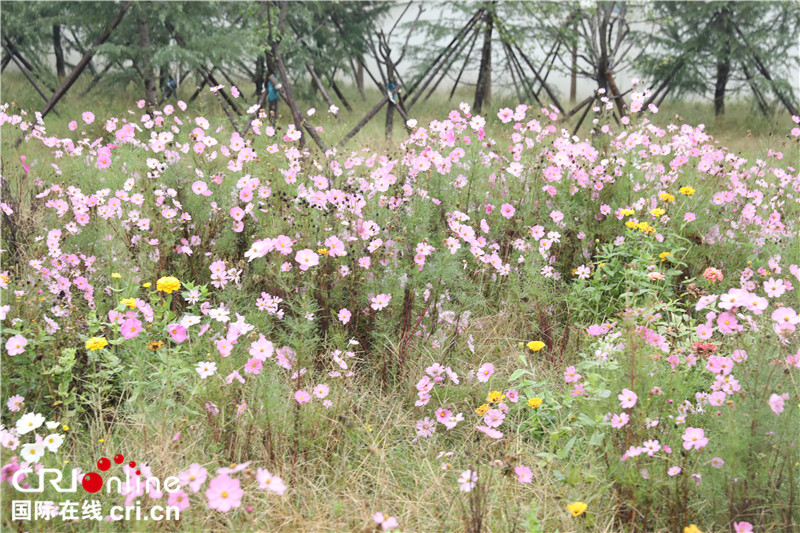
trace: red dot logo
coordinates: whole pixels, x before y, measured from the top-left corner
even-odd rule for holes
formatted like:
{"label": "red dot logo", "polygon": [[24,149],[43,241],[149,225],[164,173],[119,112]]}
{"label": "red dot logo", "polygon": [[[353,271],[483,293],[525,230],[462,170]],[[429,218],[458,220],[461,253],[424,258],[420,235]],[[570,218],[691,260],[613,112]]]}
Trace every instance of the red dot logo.
{"label": "red dot logo", "polygon": [[114,462],[117,464],[122,464],[124,461],[124,456],[120,454],[118,454],[114,456]]}
{"label": "red dot logo", "polygon": [[97,463],[97,465],[98,469],[102,471],[108,471],[111,465],[110,460],[104,457],[100,459],[99,459]]}
{"label": "red dot logo", "polygon": [[90,472],[85,475],[82,480],[82,485],[85,490],[90,493],[95,493],[101,490],[103,485],[103,481],[102,477],[98,473]]}

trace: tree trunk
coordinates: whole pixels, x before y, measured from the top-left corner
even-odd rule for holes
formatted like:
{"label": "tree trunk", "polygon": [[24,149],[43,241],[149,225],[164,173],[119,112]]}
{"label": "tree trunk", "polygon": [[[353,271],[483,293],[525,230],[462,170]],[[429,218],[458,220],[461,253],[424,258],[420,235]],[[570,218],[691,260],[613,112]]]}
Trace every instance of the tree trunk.
{"label": "tree trunk", "polygon": [[473,107],[475,113],[480,113],[484,104],[489,104],[491,87],[491,63],[492,47],[493,15],[492,10],[486,9],[484,17],[485,21],[484,38],[480,66]]}
{"label": "tree trunk", "polygon": [[364,89],[364,70],[363,63],[358,62],[355,79],[357,88],[362,98],[365,98]]}
{"label": "tree trunk", "polygon": [[731,66],[728,47],[724,48],[722,57],[718,58],[717,64],[715,88],[714,95],[714,104],[715,116],[719,116],[724,115],[725,109],[725,97],[726,87],[729,77]]}
{"label": "tree trunk", "polygon": [[53,44],[56,63],[56,70],[59,81],[63,80],[66,76],[65,62],[61,34],[61,28],[59,24],[53,24]]}
{"label": "tree trunk", "polygon": [[570,103],[573,104],[576,102],[577,78],[577,40],[573,45],[571,49],[571,65],[570,88]]}
{"label": "tree trunk", "polygon": [[731,28],[729,26],[729,10],[727,6],[724,6],[719,14],[716,23],[718,29],[724,40],[716,59],[716,70],[714,96],[714,102],[715,116],[719,116],[724,115],[725,109],[724,110],[726,87],[729,79],[731,68],[731,47],[729,39],[729,33]]}
{"label": "tree trunk", "polygon": [[[391,140],[393,129],[393,123],[395,107],[395,95],[391,95],[391,98],[387,107],[385,125],[385,137],[387,140]],[[388,85],[384,88],[387,92],[396,89],[400,81],[396,79],[396,74],[394,71],[394,66],[389,58],[388,52],[386,56],[387,66],[387,75]],[[398,102],[399,100],[399,96],[397,96]]]}
{"label": "tree trunk", "polygon": [[256,68],[254,77],[254,81],[256,88],[255,92],[256,96],[260,96],[264,90],[264,80],[265,76],[264,72],[265,64],[264,56],[259,55],[256,61]]}
{"label": "tree trunk", "polygon": [[154,71],[150,61],[150,45],[151,47],[149,28],[147,21],[141,14],[137,20],[140,42],[140,46],[142,50],[142,71],[144,78],[146,102],[147,106],[155,106],[157,103],[157,95]]}

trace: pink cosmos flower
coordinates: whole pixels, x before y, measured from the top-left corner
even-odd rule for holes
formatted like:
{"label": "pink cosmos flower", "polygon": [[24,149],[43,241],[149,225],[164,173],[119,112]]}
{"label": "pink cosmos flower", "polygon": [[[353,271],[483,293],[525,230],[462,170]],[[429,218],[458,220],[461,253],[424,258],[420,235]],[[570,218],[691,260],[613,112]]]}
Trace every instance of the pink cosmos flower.
{"label": "pink cosmos flower", "polygon": [[624,412],[618,415],[614,414],[611,420],[612,427],[619,429],[625,426],[629,422],[630,418],[628,414]]}
{"label": "pink cosmos flower", "polygon": [[295,261],[300,264],[300,270],[305,271],[311,267],[315,266],[319,264],[319,255],[309,249],[304,249],[297,252],[295,256]]}
{"label": "pink cosmos flower", "polygon": [[7,408],[12,412],[17,412],[21,409],[24,404],[24,397],[20,395],[17,395],[10,397],[7,403]]}
{"label": "pink cosmos flower", "polygon": [[387,531],[399,527],[399,523],[395,517],[390,517],[381,512],[376,512],[372,517],[375,522],[380,526],[382,530]]}
{"label": "pink cosmos flower", "polygon": [[779,307],[771,315],[772,320],[782,327],[788,326],[792,326],[790,333],[794,331],[794,326],[800,323],[800,316],[797,315],[796,311],[789,307]]}
{"label": "pink cosmos flower", "polygon": [[93,123],[95,119],[95,115],[91,112],[90,111],[86,111],[82,113],[82,118],[83,120],[87,125]]}
{"label": "pink cosmos flower", "polygon": [[637,394],[632,391],[628,389],[624,389],[618,396],[619,401],[622,408],[627,409],[632,408],[636,405],[638,398]]}
{"label": "pink cosmos flower", "polygon": [[705,340],[710,339],[713,335],[713,327],[710,323],[706,323],[701,325],[697,327],[697,335],[700,339]]}
{"label": "pink cosmos flower", "polygon": [[480,382],[487,382],[490,378],[494,371],[494,365],[490,363],[485,363],[478,369],[477,376],[477,380]]}
{"label": "pink cosmos flower", "polygon": [[72,120],[74,121],[69,122],[68,127],[70,131],[73,131],[77,129],[78,125],[77,121]]}
{"label": "pink cosmos flower", "polygon": [[183,325],[179,324],[171,324],[167,326],[167,330],[169,333],[173,341],[180,343],[187,339],[187,330]]}
{"label": "pink cosmos flower", "polygon": [[273,475],[268,471],[258,467],[256,478],[259,484],[259,488],[263,490],[268,490],[282,496],[285,492],[287,488],[281,478]]}
{"label": "pink cosmos flower", "polygon": [[784,409],[784,405],[785,401],[789,399],[789,393],[784,393],[780,395],[776,394],[772,394],[769,399],[769,405],[771,410],[778,416],[782,413]]}
{"label": "pink cosmos flower", "polygon": [[6,352],[9,356],[13,356],[21,354],[25,352],[25,347],[28,343],[28,340],[24,336],[20,334],[16,334],[8,339],[5,345]]}
{"label": "pink cosmos flower", "polygon": [[124,339],[130,339],[138,337],[140,332],[143,331],[142,324],[138,319],[133,318],[129,318],[122,323],[120,327],[120,332]]}
{"label": "pink cosmos flower", "polygon": [[516,211],[516,210],[513,205],[506,203],[502,205],[500,210],[501,214],[504,218],[509,219],[513,217]]}
{"label": "pink cosmos flower", "polygon": [[704,447],[708,444],[708,438],[705,437],[703,429],[697,428],[687,427],[682,437],[684,449],[688,450],[695,449],[700,449]]}
{"label": "pink cosmos flower", "polygon": [[668,475],[672,477],[677,475],[681,473],[682,469],[677,466],[673,466],[668,469]]}
{"label": "pink cosmos flower", "polygon": [[491,438],[496,439],[501,439],[504,435],[502,432],[496,429],[485,426],[476,426],[476,429],[480,431],[485,434]]}
{"label": "pink cosmos flower", "polygon": [[392,298],[390,294],[380,294],[371,299],[372,305],[371,303],[371,308],[377,311],[381,310],[387,306],[388,306]]}
{"label": "pink cosmos flower", "polygon": [[491,428],[499,427],[503,422],[505,418],[505,414],[498,409],[490,409],[484,417],[484,423]]}
{"label": "pink cosmos flower", "polygon": [[717,326],[719,331],[724,335],[738,332],[743,330],[743,327],[739,324],[735,314],[729,311],[720,314],[717,318]]}
{"label": "pink cosmos flower", "polygon": [[306,392],[302,390],[297,390],[294,396],[296,400],[299,404],[302,404],[307,403],[311,401],[311,395]]}
{"label": "pink cosmos flower", "polygon": [[786,292],[786,288],[782,279],[778,279],[777,281],[772,277],[770,277],[769,280],[765,281],[763,285],[764,289],[766,293],[769,298],[778,298]]}
{"label": "pink cosmos flower", "polygon": [[208,474],[207,470],[197,463],[192,463],[187,470],[179,473],[178,476],[181,486],[188,486],[193,493],[197,493],[205,482]]}
{"label": "pink cosmos flower", "polygon": [[337,315],[338,319],[343,323],[341,324],[346,324],[350,321],[352,314],[348,309],[344,308],[339,311]]}
{"label": "pink cosmos flower", "polygon": [[416,424],[417,435],[420,437],[425,438],[432,436],[435,432],[436,428],[435,426],[435,422],[428,417],[424,419],[418,420]]}
{"label": "pink cosmos flower", "polygon": [[564,376],[565,383],[577,382],[581,380],[582,376],[576,370],[575,366],[570,366],[565,369]]}
{"label": "pink cosmos flower", "polygon": [[319,384],[311,391],[317,398],[322,399],[326,398],[329,393],[329,386],[324,384]]}
{"label": "pink cosmos flower", "polygon": [[197,195],[209,196],[213,193],[208,189],[207,183],[197,180],[192,185],[192,191]]}
{"label": "pink cosmos flower", "polygon": [[215,478],[210,482],[209,487],[205,492],[208,502],[208,507],[224,513],[240,506],[243,492],[240,486],[241,483],[239,479],[233,479],[228,476],[223,474]]}
{"label": "pink cosmos flower", "polygon": [[324,243],[328,250],[329,257],[342,257],[347,255],[344,244],[337,236],[331,236],[326,239]]}
{"label": "pink cosmos flower", "polygon": [[274,345],[265,338],[263,334],[259,334],[259,340],[252,343],[248,353],[254,358],[264,361],[269,358],[274,354]]}
{"label": "pink cosmos flower", "polygon": [[180,511],[182,511],[189,507],[189,498],[185,491],[181,490],[177,490],[177,491],[169,493],[167,502],[169,503],[167,504],[176,508]]}
{"label": "pink cosmos flower", "polygon": [[518,477],[518,481],[521,483],[531,483],[533,478],[532,472],[529,467],[524,466],[520,465],[520,466],[515,467],[515,473]]}
{"label": "pink cosmos flower", "polygon": [[471,470],[466,470],[459,476],[458,482],[460,486],[460,490],[464,492],[470,492],[477,484],[478,478],[478,474]]}
{"label": "pink cosmos flower", "polygon": [[251,358],[245,366],[244,370],[246,374],[252,374],[256,375],[260,374],[263,365],[262,361],[256,358]]}
{"label": "pink cosmos flower", "polygon": [[753,525],[748,522],[734,522],[733,526],[735,533],[753,533]]}
{"label": "pink cosmos flower", "polygon": [[293,241],[288,237],[284,235],[279,235],[274,242],[274,248],[283,255],[289,255],[292,251]]}

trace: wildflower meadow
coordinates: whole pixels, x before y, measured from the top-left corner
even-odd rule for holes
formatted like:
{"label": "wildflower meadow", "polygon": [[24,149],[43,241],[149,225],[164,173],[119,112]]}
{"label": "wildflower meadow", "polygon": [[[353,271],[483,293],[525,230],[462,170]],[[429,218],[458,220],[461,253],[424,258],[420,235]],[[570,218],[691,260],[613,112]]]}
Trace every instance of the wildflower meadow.
{"label": "wildflower meadow", "polygon": [[[427,118],[411,115],[389,144],[372,140],[321,149],[286,114],[271,122],[267,108],[249,107],[254,118],[240,132],[218,111],[180,99],[102,107],[87,99],[46,117],[14,100],[2,103],[2,265],[0,269],[2,344],[0,522],[7,531],[160,531],[647,532],[792,532],[800,525],[800,116],[778,112],[770,133],[730,149],[691,117],[660,112],[647,85],[635,79],[622,117],[611,94],[596,90],[589,127],[574,133],[554,104],[485,105],[479,114],[466,102],[439,103]],[[338,126],[335,106],[302,107],[320,135]],[[220,86],[203,88],[203,96],[216,103]]]}

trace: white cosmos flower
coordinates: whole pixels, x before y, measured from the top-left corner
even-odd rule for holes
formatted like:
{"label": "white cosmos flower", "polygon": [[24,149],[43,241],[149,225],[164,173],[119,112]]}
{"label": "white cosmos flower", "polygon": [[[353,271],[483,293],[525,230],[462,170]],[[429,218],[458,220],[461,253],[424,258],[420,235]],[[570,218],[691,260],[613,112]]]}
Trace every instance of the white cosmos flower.
{"label": "white cosmos flower", "polygon": [[45,446],[43,442],[41,443],[26,444],[22,446],[20,457],[25,461],[32,464],[38,462],[43,456],[45,452]]}
{"label": "white cosmos flower", "polygon": [[60,447],[64,441],[64,437],[62,435],[54,433],[49,435],[45,437],[43,443],[46,448],[53,453],[57,452]]}
{"label": "white cosmos flower", "polygon": [[16,427],[18,435],[23,435],[39,428],[45,422],[45,418],[42,414],[28,413],[20,418],[16,423]]}

